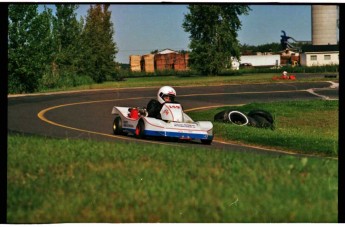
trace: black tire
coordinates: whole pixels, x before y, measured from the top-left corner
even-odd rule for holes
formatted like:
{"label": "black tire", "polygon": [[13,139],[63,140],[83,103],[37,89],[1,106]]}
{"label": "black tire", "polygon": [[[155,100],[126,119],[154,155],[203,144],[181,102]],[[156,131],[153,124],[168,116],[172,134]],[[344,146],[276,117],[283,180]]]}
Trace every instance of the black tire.
{"label": "black tire", "polygon": [[265,118],[261,116],[257,115],[253,116],[253,117],[256,121],[257,122],[257,126],[255,127],[262,128],[272,128],[273,125]]}
{"label": "black tire", "polygon": [[248,126],[257,127],[258,123],[255,118],[248,116],[247,115],[248,121]]}
{"label": "black tire", "polygon": [[115,135],[119,135],[123,134],[122,125],[122,121],[120,117],[116,117],[113,122],[113,132]]}
{"label": "black tire", "polygon": [[267,128],[265,129],[269,128],[273,130],[274,130],[275,127],[273,123],[272,125],[267,119],[257,115],[253,117],[249,117],[248,115],[249,122],[248,125],[249,126],[260,128]]}
{"label": "black tire", "polygon": [[212,138],[211,140],[205,139],[201,139],[201,143],[205,145],[211,145],[212,141]]}
{"label": "black tire", "polygon": [[135,132],[135,136],[140,139],[144,139],[145,137],[145,124],[143,120],[139,120],[138,124],[137,124]]}
{"label": "black tire", "polygon": [[258,116],[265,118],[266,120],[272,124],[274,124],[274,119],[271,113],[268,112],[264,110],[253,110],[251,111],[247,114],[249,117],[253,117]]}
{"label": "black tire", "polygon": [[217,122],[224,122],[229,123],[230,121],[228,117],[229,113],[234,110],[232,109],[228,109],[230,110],[225,110],[218,113],[214,116],[214,121]]}
{"label": "black tire", "polygon": [[227,116],[229,112],[230,111],[225,110],[223,111],[222,111],[218,113],[214,116],[214,121],[217,122],[226,122],[227,120]]}
{"label": "black tire", "polygon": [[229,122],[230,122],[234,124],[241,125],[239,126],[244,126],[248,124],[249,123],[249,119],[248,119],[247,115],[239,111],[235,110],[228,112],[228,116]]}

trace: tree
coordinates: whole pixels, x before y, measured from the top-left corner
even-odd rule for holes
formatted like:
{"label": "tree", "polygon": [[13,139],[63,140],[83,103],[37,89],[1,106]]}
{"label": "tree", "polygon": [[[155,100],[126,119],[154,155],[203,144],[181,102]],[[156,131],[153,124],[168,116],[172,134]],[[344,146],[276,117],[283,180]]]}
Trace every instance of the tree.
{"label": "tree", "polygon": [[280,43],[266,43],[268,44],[263,44],[255,46],[246,44],[240,45],[240,50],[242,53],[249,52],[253,53],[258,52],[273,52],[278,53],[276,52],[282,51]]}
{"label": "tree", "polygon": [[42,14],[38,14],[37,9],[38,6],[33,4],[11,4],[9,8],[8,57],[8,91],[12,93],[33,92],[37,90],[39,86],[39,80],[41,78],[50,55],[50,48],[52,40],[50,34],[50,29],[51,11],[46,9]]}
{"label": "tree", "polygon": [[78,46],[80,40],[81,30],[80,25],[76,18],[75,10],[79,7],[75,4],[56,4],[56,15],[54,18],[53,26],[54,46],[54,60],[53,64],[56,64],[59,69],[63,69],[69,72],[69,74],[75,74],[79,66],[78,61],[80,54]]}
{"label": "tree", "polygon": [[190,12],[186,14],[182,25],[185,31],[190,33],[190,46],[191,51],[189,59],[189,64],[191,68],[196,70],[205,75],[216,74],[226,67],[232,56],[240,59],[239,42],[237,39],[237,32],[241,27],[241,22],[237,16],[248,13],[250,9],[247,5],[228,4],[226,5],[196,5],[190,4],[188,8]]}
{"label": "tree", "polygon": [[152,54],[158,54],[159,50],[157,49],[150,52]]}
{"label": "tree", "polygon": [[114,31],[112,22],[111,21],[111,12],[107,9],[109,9],[109,5],[102,5],[98,4],[94,6],[91,6],[89,10],[86,18],[86,22],[82,37],[85,49],[85,57],[84,62],[88,62],[85,72],[93,78],[95,82],[101,83],[107,78],[114,77],[116,64],[115,63],[115,56],[117,52],[116,44],[113,40]]}

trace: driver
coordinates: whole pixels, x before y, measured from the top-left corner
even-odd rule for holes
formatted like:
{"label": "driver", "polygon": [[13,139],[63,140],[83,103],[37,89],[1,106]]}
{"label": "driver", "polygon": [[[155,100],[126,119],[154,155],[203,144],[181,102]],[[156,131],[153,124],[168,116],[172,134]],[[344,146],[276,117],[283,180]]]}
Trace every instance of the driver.
{"label": "driver", "polygon": [[165,103],[178,103],[176,102],[175,101],[176,93],[175,89],[169,86],[164,86],[160,88],[157,93],[157,100],[154,99],[150,100],[147,106],[147,110],[146,108],[148,115],[146,116],[151,117],[161,119],[160,111],[164,104]]}

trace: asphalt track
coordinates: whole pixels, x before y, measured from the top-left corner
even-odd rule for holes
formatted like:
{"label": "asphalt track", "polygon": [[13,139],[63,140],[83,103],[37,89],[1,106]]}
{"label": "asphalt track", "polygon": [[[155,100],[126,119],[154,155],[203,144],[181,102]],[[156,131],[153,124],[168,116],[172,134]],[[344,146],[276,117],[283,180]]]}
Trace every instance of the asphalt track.
{"label": "asphalt track", "polygon": [[[264,153],[298,155],[291,151],[286,151],[257,147],[234,143],[227,143],[217,140],[216,133],[213,143],[209,146],[203,145],[198,142],[173,142],[152,139],[140,140],[130,136],[115,136],[112,132],[113,116],[111,112],[113,106],[130,106],[145,107],[151,98],[155,98],[158,87],[148,88],[108,89],[82,91],[8,96],[8,132],[12,132],[30,135],[39,135],[47,137],[77,139],[88,139],[113,142],[138,143],[165,144],[173,146],[196,146],[213,149],[223,149],[230,151]],[[229,105],[241,105],[256,102],[272,102],[286,100],[338,99],[338,83],[328,82],[288,83],[280,82],[278,83],[239,85],[207,86],[192,86],[174,87],[177,92],[177,99],[183,106],[186,111]]]}

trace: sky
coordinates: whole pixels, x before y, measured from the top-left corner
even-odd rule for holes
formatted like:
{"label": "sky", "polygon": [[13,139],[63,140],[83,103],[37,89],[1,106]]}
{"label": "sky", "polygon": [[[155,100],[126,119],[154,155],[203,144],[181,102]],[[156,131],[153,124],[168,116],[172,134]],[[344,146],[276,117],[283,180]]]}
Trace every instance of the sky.
{"label": "sky", "polygon": [[[112,14],[111,19],[113,23],[115,32],[114,37],[118,50],[116,57],[117,62],[129,64],[129,55],[143,55],[155,50],[162,50],[167,48],[175,50],[189,50],[189,33],[185,32],[182,26],[184,15],[188,13],[187,5],[181,4],[114,4],[109,7]],[[243,27],[238,32],[238,39],[241,44],[258,45],[270,43],[274,42],[279,44],[283,29],[287,36],[293,37],[296,41],[311,41],[311,5],[303,4],[296,5],[288,4],[276,4],[274,5],[260,4],[258,5],[250,5],[251,10],[248,15],[239,16]],[[89,4],[81,4],[77,10],[78,20],[81,16],[86,17]]]}

